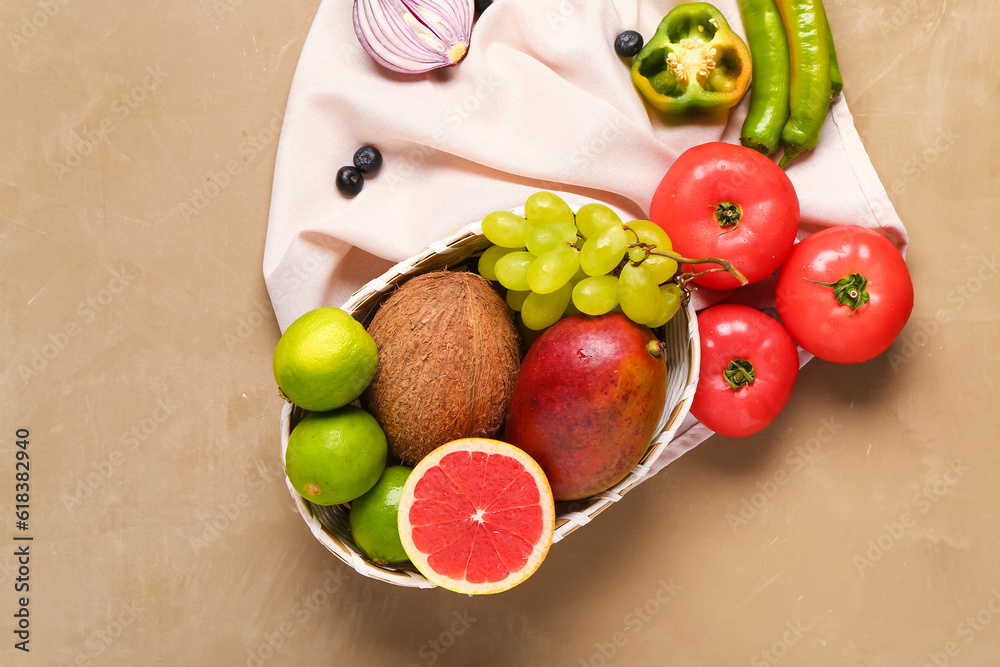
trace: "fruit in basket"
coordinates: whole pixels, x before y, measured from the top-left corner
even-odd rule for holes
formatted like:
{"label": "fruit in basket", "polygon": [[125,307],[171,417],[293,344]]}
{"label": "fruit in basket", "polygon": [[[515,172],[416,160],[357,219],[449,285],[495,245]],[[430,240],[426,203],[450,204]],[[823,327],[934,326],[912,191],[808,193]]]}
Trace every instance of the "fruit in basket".
{"label": "fruit in basket", "polygon": [[555,223],[574,223],[574,214],[568,204],[557,195],[546,191],[538,191],[528,197],[525,203],[525,219],[534,226]]}
{"label": "fruit in basket", "polygon": [[526,241],[527,251],[536,256],[539,256],[549,251],[561,248],[567,248],[569,244],[576,243],[578,239],[578,231],[576,225],[572,222],[558,222],[543,224],[534,227],[528,235]]}
{"label": "fruit in basket", "polygon": [[524,218],[510,211],[494,211],[487,215],[482,221],[481,225],[484,235],[495,245],[506,248],[521,248],[526,246],[528,236],[532,230],[532,225]]}
{"label": "fruit in basket", "polygon": [[285,331],[277,343],[273,357],[273,371],[275,379],[283,396],[303,409],[313,411],[328,411],[345,405],[356,399],[368,385],[375,373],[378,360],[378,351],[374,340],[352,316],[339,308],[323,307],[308,312],[296,319]]}
{"label": "fruit in basket", "polygon": [[563,317],[578,313],[600,315],[619,309],[635,322],[654,328],[664,325],[679,309],[682,292],[678,281],[686,281],[691,276],[675,276],[679,262],[721,264],[720,270],[729,271],[740,284],[747,280],[727,262],[717,258],[691,259],[674,253],[669,235],[658,225],[648,220],[634,220],[624,224],[613,210],[601,204],[589,203],[580,207],[575,215],[566,203],[555,194],[543,191],[532,194],[526,202],[524,218],[511,211],[494,211],[482,220],[483,235],[494,244],[484,251],[477,264],[480,274],[499,283],[508,290],[508,304],[519,313],[518,323],[528,330],[543,331]]}
{"label": "fruit in basket", "polygon": [[666,402],[666,365],[662,344],[647,327],[634,323],[620,312],[594,317],[581,314],[565,318],[542,333],[525,356],[508,410],[504,439],[524,450],[539,463],[547,476],[556,500],[574,500],[604,491],[623,479],[638,463],[654,436]]}
{"label": "fruit in basket", "polygon": [[601,276],[589,276],[582,279],[574,285],[572,296],[573,302],[581,312],[591,315],[599,315],[609,312],[619,305],[618,290],[618,278],[612,275],[605,275]]}
{"label": "fruit in basket", "polygon": [[644,264],[636,265],[626,262],[619,275],[618,293],[623,312],[633,321],[645,323],[651,322],[660,310],[661,296],[658,285]]}
{"label": "fruit in basket", "polygon": [[520,312],[521,321],[528,329],[536,331],[547,328],[559,320],[564,314],[569,306],[573,290],[569,284],[564,284],[554,292],[542,294],[532,291],[528,293],[522,304]]}
{"label": "fruit in basket", "polygon": [[317,505],[336,505],[352,501],[368,491],[375,485],[385,468],[387,453],[386,436],[373,416],[360,408],[348,405],[332,411],[309,413],[296,425],[289,436],[285,457],[285,471],[293,487],[303,498]]}
{"label": "fruit in basket", "polygon": [[406,466],[395,465],[386,467],[376,484],[367,492],[350,503],[349,524],[353,541],[369,560],[379,565],[398,565],[409,561],[400,539],[397,519],[399,503],[404,485],[412,469]]}
{"label": "fruit in basket", "polygon": [[385,300],[367,328],[379,348],[378,368],[370,385],[361,399],[383,427],[394,455],[413,466],[435,447],[460,437],[491,437],[501,427],[519,366],[520,342],[509,308],[487,279],[469,272],[436,271],[411,278]]}
{"label": "fruit in basket", "polygon": [[583,242],[580,253],[580,266],[588,276],[600,276],[612,272],[621,262],[626,252],[628,243],[628,235],[622,225],[612,225],[589,237]]}
{"label": "fruit in basket", "polygon": [[399,506],[398,523],[401,540],[409,559],[428,580],[446,589],[467,594],[488,594],[510,589],[534,573],[545,557],[552,542],[555,518],[553,497],[545,475],[536,462],[520,449],[500,441],[481,438],[466,438],[447,443],[428,454],[414,469],[405,484]]}
{"label": "fruit in basket", "polygon": [[564,245],[545,252],[534,259],[529,266],[526,276],[529,289],[535,293],[543,295],[552,293],[567,285],[576,274],[580,267],[579,252],[573,248]]}

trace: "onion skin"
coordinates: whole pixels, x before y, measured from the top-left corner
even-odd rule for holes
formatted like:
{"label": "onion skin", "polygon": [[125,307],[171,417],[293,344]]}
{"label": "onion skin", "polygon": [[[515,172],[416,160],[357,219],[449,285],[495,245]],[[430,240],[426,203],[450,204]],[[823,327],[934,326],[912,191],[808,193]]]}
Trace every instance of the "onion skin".
{"label": "onion skin", "polygon": [[392,71],[407,74],[417,74],[456,64],[464,58],[468,50],[474,17],[474,0],[355,0],[353,10],[354,28],[362,47],[378,64]]}

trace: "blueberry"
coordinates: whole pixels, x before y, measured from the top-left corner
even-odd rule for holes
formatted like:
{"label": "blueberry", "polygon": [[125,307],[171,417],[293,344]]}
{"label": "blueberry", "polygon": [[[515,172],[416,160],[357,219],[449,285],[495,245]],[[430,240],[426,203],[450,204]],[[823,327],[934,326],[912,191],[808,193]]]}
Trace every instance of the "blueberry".
{"label": "blueberry", "polygon": [[364,175],[372,174],[378,170],[382,163],[382,155],[378,149],[371,145],[367,145],[358,149],[354,155],[353,160],[354,166]]}
{"label": "blueberry", "polygon": [[364,178],[361,172],[356,168],[352,166],[344,166],[338,172],[336,178],[336,185],[339,191],[346,196],[352,197],[360,192],[364,183]]}
{"label": "blueberry", "polygon": [[631,30],[627,30],[619,34],[615,40],[614,47],[618,55],[624,58],[631,58],[636,56],[643,47],[643,39],[640,33]]}

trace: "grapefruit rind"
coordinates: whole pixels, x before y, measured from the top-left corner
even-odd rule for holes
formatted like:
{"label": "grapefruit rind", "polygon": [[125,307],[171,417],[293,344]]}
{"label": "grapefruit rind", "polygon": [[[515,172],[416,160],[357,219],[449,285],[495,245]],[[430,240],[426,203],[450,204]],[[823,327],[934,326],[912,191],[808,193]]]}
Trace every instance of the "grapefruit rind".
{"label": "grapefruit rind", "polygon": [[[447,443],[435,449],[421,460],[407,479],[400,499],[398,517],[400,539],[411,562],[425,578],[444,589],[463,594],[491,594],[508,590],[521,583],[534,573],[546,556],[552,543],[555,520],[555,507],[548,481],[540,466],[527,454],[518,448],[505,442],[483,438],[464,438]],[[410,510],[416,500],[415,493],[418,484],[430,471],[439,470],[442,459],[455,452],[483,453],[490,455],[497,454],[515,459],[535,482],[538,493],[537,505],[541,511],[541,528],[522,567],[498,581],[474,582],[463,576],[451,576],[441,573],[431,565],[430,558],[435,554],[429,554],[417,547],[414,538],[414,527],[409,520]],[[465,495],[454,498],[453,505],[465,505]],[[476,509],[470,506],[469,526],[475,528],[472,512]]]}

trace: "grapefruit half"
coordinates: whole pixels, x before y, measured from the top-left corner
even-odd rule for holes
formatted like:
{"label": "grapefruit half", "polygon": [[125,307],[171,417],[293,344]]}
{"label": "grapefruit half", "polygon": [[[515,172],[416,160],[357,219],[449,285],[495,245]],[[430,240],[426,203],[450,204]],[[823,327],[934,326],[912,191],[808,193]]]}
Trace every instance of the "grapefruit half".
{"label": "grapefruit half", "polygon": [[543,561],[552,543],[555,515],[552,493],[543,471],[529,455],[512,445],[496,440],[481,438],[464,438],[439,446],[418,463],[405,483],[399,505],[398,520],[401,542],[412,563],[429,581],[443,588],[464,594],[490,594],[510,589],[528,578]]}

